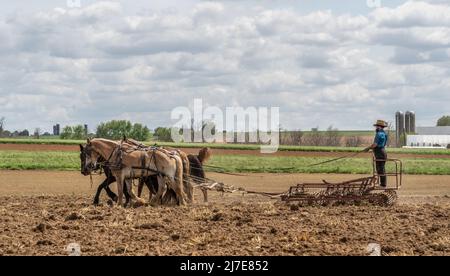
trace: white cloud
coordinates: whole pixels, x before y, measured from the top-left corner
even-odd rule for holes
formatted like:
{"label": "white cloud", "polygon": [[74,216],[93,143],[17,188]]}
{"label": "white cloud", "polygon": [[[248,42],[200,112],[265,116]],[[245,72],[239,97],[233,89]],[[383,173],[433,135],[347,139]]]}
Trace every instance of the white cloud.
{"label": "white cloud", "polygon": [[418,1],[415,2],[409,1],[394,9],[388,8],[382,8],[376,9],[372,16],[378,25],[382,27],[397,28],[427,27],[433,27],[450,26],[450,8],[448,1],[441,1],[442,4],[434,4]]}
{"label": "white cloud", "polygon": [[389,120],[397,109],[415,109],[419,118],[432,119],[429,108],[438,116],[449,111],[444,101],[433,98],[447,99],[450,86],[449,54],[450,50],[449,6],[443,3],[410,1],[396,8],[379,8],[366,15],[335,14],[332,10],[319,10],[305,14],[285,5],[275,8],[273,4],[250,9],[239,7],[240,1],[202,2],[191,9],[179,11],[144,12],[136,14],[126,14],[124,7],[116,2],[100,2],[77,9],[57,8],[31,13],[19,12],[0,19],[0,116],[6,116],[10,128],[49,128],[54,123],[87,123],[92,126],[101,121],[116,118],[128,118],[154,127],[171,123],[169,115],[172,108],[182,105],[189,106],[195,97],[202,97],[206,104],[222,106],[232,105],[281,106],[282,126],[294,129],[333,125],[340,128],[369,128],[372,120],[384,117]]}

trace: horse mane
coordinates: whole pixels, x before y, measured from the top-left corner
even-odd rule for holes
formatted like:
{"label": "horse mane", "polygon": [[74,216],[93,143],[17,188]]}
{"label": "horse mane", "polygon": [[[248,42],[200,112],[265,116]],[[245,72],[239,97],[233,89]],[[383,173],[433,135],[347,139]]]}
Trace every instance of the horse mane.
{"label": "horse mane", "polygon": [[133,145],[131,146],[142,147],[140,148],[147,147],[144,144],[134,139],[130,138],[123,137],[125,138],[121,141],[127,143]]}
{"label": "horse mane", "polygon": [[101,142],[110,143],[119,144],[115,141],[103,138],[94,138],[90,140],[90,143],[95,142]]}
{"label": "horse mane", "polygon": [[200,149],[198,156],[199,161],[203,164],[207,162],[210,158],[212,154],[211,149],[207,147]]}

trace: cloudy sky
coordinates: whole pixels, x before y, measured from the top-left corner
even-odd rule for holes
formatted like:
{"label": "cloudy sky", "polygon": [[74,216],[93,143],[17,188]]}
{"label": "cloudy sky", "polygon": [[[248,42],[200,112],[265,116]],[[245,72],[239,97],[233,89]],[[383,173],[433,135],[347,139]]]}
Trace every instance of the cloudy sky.
{"label": "cloudy sky", "polygon": [[373,120],[384,118],[391,121],[396,110],[415,110],[420,125],[432,125],[442,115],[450,113],[450,1],[353,0],[343,1],[326,0],[304,1],[298,0],[244,1],[156,0],[100,1],[76,0],[0,1],[0,115],[7,118],[7,129],[41,128],[49,131],[54,123],[68,124],[87,123],[93,128],[99,122],[112,119],[127,119],[153,127],[172,124],[170,113],[176,106],[191,106],[194,98],[202,98],[205,104],[213,106],[279,106],[282,126],[291,129],[327,128],[330,124],[341,129],[369,129]]}

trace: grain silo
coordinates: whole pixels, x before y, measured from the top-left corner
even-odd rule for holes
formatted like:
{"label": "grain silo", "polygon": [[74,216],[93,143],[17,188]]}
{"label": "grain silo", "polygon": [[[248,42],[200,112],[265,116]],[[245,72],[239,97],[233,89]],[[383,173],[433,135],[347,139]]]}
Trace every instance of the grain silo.
{"label": "grain silo", "polygon": [[405,114],[405,133],[407,133],[407,134],[411,132],[410,129],[410,125],[411,113],[410,111],[406,111]]}
{"label": "grain silo", "polygon": [[415,113],[412,111],[407,111],[405,114],[405,132],[408,134],[413,134],[416,132],[415,117]]}
{"label": "grain silo", "polygon": [[57,124],[53,126],[53,135],[58,136],[60,135],[60,124]]}
{"label": "grain silo", "polygon": [[403,112],[399,111],[396,114],[396,136],[397,146],[401,146],[401,136],[404,134],[405,130],[405,116]]}

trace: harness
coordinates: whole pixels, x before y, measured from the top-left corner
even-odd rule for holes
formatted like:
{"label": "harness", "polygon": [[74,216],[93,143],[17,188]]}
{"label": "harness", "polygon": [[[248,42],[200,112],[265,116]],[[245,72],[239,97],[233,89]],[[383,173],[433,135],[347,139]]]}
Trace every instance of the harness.
{"label": "harness", "polygon": [[[167,175],[159,170],[158,167],[156,155],[156,150],[175,160],[176,156],[181,157],[180,150],[175,150],[169,151],[157,146],[146,147],[146,146],[140,143],[132,142],[129,148],[125,149],[122,142],[113,149],[108,157],[105,161],[96,163],[100,166],[100,175],[103,168],[108,168],[114,170],[121,170],[124,166],[122,163],[124,154],[129,154],[133,152],[140,151],[139,161],[140,165],[138,166],[131,166],[131,173],[132,178],[135,178],[135,170],[140,170],[142,176],[148,176],[148,172],[158,175],[158,176],[167,177]],[[153,163],[154,165],[154,169],[150,168]],[[151,158],[147,163],[147,157]],[[178,171],[178,163],[176,163],[177,169]],[[92,172],[91,177],[92,179]]]}

